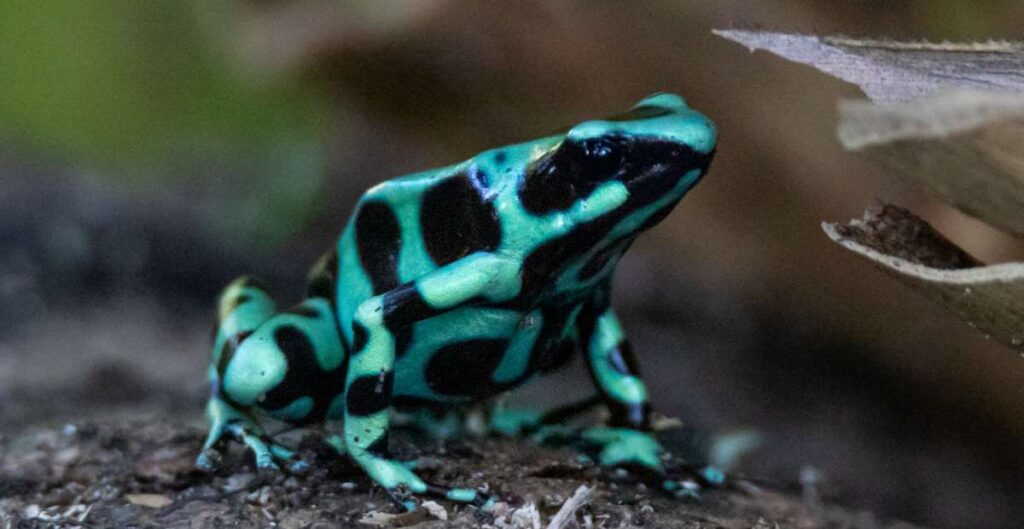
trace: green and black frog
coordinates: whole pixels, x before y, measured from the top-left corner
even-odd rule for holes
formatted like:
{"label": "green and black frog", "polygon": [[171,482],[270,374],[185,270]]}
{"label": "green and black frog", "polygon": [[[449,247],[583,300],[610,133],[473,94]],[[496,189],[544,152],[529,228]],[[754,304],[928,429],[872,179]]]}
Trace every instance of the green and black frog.
{"label": "green and black frog", "polygon": [[310,274],[307,299],[285,312],[276,312],[273,300],[257,280],[242,277],[227,287],[220,298],[218,330],[208,373],[213,392],[206,410],[212,426],[197,465],[208,469],[223,438],[241,440],[254,454],[259,468],[278,468],[279,462],[301,467],[293,452],[269,436],[257,421],[265,415],[297,425],[340,419],[344,433],[327,440],[393,497],[407,493],[481,504],[486,500],[475,488],[454,488],[426,483],[408,465],[388,457],[388,432],[393,408],[460,408],[497,396],[582,354],[601,401],[611,414],[607,425],[579,431],[579,440],[596,449],[600,464],[638,469],[664,489],[681,495],[686,488],[664,474],[660,446],[650,432],[651,416],[647,390],[639,375],[633,353],[611,304],[611,278],[617,262],[639,234],[662,220],[707,171],[715,150],[716,126],[674,94],[657,94],[644,99],[626,113],[608,119],[587,121],[561,133],[484,152],[462,163],[386,181],[368,190],[358,203],[335,248],[319,260]]}

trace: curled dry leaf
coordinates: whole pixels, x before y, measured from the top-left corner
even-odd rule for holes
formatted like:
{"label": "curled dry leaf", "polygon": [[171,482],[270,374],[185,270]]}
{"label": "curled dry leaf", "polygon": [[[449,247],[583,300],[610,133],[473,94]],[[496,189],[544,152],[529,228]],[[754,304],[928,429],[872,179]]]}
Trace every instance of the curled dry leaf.
{"label": "curled dry leaf", "polygon": [[1014,350],[1024,351],[1024,264],[1015,263],[986,266],[943,237],[924,221],[904,209],[890,205],[876,205],[866,211],[863,219],[844,224],[824,223],[823,228],[830,238],[847,249],[861,256],[913,289],[946,307],[973,327]]}
{"label": "curled dry leaf", "polygon": [[895,171],[968,214],[1012,234],[1024,237],[1024,94],[955,91],[912,102],[879,105],[861,101],[845,101],[840,104],[839,139],[848,150],[864,150]]}
{"label": "curled dry leaf", "polygon": [[433,501],[428,501],[412,511],[395,514],[373,511],[367,513],[359,520],[359,524],[382,527],[408,527],[427,522],[439,520],[448,521],[448,513],[444,507]]}
{"label": "curled dry leaf", "polygon": [[941,88],[956,87],[983,90],[1022,91],[1024,86],[1024,43],[999,41],[959,43],[906,42],[740,30],[714,30],[715,34],[743,45],[752,51],[766,50],[794,62],[810,65],[826,73],[859,86],[869,98],[877,102],[908,100],[929,94]]}
{"label": "curled dry leaf", "polygon": [[161,494],[157,494],[142,493],[138,494],[129,494],[125,495],[125,498],[129,503],[146,507],[158,509],[165,507],[173,503],[173,499]]}

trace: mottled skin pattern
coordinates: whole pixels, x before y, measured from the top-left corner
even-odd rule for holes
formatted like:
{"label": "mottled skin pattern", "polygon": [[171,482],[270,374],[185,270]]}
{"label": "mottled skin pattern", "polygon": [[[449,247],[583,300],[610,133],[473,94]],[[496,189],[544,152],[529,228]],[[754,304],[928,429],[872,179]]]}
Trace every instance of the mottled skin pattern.
{"label": "mottled skin pattern", "polygon": [[209,375],[213,393],[208,409],[212,429],[198,464],[211,467],[214,447],[226,434],[243,442],[255,453],[259,467],[276,468],[275,460],[295,463],[292,452],[267,437],[256,420],[263,413],[297,425],[342,418],[345,434],[329,441],[392,495],[402,490],[480,504],[484,499],[472,489],[456,489],[424,483],[408,466],[387,457],[389,413],[393,406],[427,405],[448,408],[473,403],[512,389],[532,376],[562,366],[573,354],[582,353],[603,403],[612,414],[609,425],[581,432],[580,441],[596,448],[601,464],[633,467],[668,491],[681,491],[679,484],[664,477],[658,444],[649,433],[649,400],[628,341],[610,304],[610,278],[617,262],[639,233],[661,221],[707,170],[717,138],[713,124],[672,94],[650,96],[622,116],[582,123],[564,133],[484,152],[462,163],[383,182],[364,194],[334,250],[319,261],[310,276],[309,298],[292,310],[274,315],[274,303],[258,283],[245,277],[231,284],[221,296],[218,331]]}

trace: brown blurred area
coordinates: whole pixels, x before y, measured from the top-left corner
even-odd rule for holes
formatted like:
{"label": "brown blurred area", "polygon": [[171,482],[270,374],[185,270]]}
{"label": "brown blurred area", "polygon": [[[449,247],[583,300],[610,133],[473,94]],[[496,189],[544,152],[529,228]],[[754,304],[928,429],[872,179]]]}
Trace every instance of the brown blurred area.
{"label": "brown blurred area", "polygon": [[[719,124],[719,151],[710,173],[667,220],[639,240],[619,271],[615,296],[649,379],[656,408],[714,432],[746,426],[764,433],[764,443],[740,471],[792,486],[804,467],[818,470],[828,496],[881,514],[942,527],[1017,527],[1024,509],[1024,362],[828,241],[819,223],[856,217],[877,197],[910,208],[973,254],[990,263],[1024,258],[1024,245],[913,189],[864,158],[842,151],[835,139],[837,99],[862,97],[854,87],[765,53],[753,53],[710,34],[713,28],[754,27],[795,32],[935,40],[1021,38],[1024,6],[1008,0],[973,4],[951,1],[813,1],[469,2],[426,0],[413,3],[268,1],[228,4],[222,32],[235,60],[262,75],[298,78],[326,95],[326,176],[306,222],[283,242],[256,255],[234,249],[221,259],[178,263],[175,274],[152,275],[164,282],[181,278],[204,295],[217,281],[254,269],[267,270],[283,291],[297,292],[303,271],[337,235],[358,195],[375,182],[410,171],[453,163],[491,146],[527,139],[581,120],[622,111],[650,92],[675,91]],[[172,307],[176,329],[190,338],[170,347],[182,364],[169,376],[172,384],[193,368],[198,382],[207,351],[194,329],[207,323],[194,297]],[[28,331],[10,335],[5,348],[26,364],[45,361],[24,351],[35,343]],[[149,199],[175,220],[188,216],[193,204]],[[143,371],[160,364],[151,345],[132,359]],[[12,363],[0,361],[0,382],[19,388]],[[45,316],[23,326],[38,333],[62,321]],[[140,318],[167,340],[164,315]],[[101,320],[112,326],[122,320],[119,312]],[[131,343],[147,341],[142,331]]]}

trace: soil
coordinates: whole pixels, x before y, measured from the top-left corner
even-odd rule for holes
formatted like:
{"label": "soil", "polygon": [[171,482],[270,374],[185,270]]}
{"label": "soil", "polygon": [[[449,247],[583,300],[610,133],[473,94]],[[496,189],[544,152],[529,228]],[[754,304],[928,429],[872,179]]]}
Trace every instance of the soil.
{"label": "soil", "polygon": [[229,450],[214,474],[199,472],[192,465],[203,436],[200,418],[173,419],[153,411],[113,408],[104,416],[64,424],[30,425],[0,438],[0,528],[80,527],[131,528],[267,527],[321,529],[331,527],[483,527],[506,528],[563,527],[756,528],[912,528],[907,524],[880,521],[871,515],[820,504],[812,488],[799,496],[741,478],[732,478],[725,488],[705,491],[700,502],[671,499],[634,482],[622,472],[605,472],[570,451],[537,446],[522,439],[425,440],[413,432],[399,431],[391,448],[402,458],[417,458],[420,475],[434,482],[482,485],[501,499],[491,512],[448,502],[428,503],[413,513],[400,515],[389,499],[346,461],[330,456],[315,433],[291,432],[302,456],[312,463],[312,470],[300,475],[255,472],[248,455],[236,446]]}

